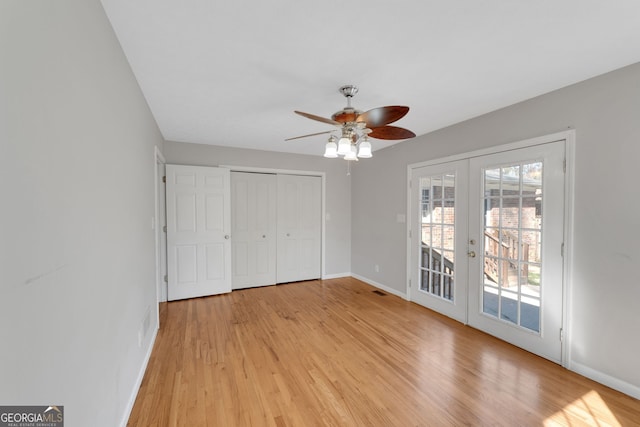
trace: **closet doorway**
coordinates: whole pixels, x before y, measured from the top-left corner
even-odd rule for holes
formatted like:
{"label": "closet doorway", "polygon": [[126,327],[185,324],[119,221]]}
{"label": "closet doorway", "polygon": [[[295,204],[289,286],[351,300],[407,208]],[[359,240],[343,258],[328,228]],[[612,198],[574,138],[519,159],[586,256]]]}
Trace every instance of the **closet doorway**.
{"label": "closet doorway", "polygon": [[322,176],[316,176],[274,173],[234,171],[231,174],[231,201],[232,289],[239,289],[271,285],[304,280],[321,278],[322,232]]}

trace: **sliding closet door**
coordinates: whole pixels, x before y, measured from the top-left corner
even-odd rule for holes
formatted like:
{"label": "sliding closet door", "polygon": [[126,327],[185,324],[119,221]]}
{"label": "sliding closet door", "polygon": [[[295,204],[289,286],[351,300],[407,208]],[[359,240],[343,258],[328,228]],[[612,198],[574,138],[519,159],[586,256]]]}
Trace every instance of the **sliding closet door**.
{"label": "sliding closet door", "polygon": [[276,194],[277,180],[276,175],[272,174],[237,172],[232,172],[231,176],[232,246],[232,288],[237,289],[272,285],[276,284]]}
{"label": "sliding closet door", "polygon": [[316,279],[321,277],[321,177],[313,176],[277,175],[278,206],[277,235],[277,283]]}

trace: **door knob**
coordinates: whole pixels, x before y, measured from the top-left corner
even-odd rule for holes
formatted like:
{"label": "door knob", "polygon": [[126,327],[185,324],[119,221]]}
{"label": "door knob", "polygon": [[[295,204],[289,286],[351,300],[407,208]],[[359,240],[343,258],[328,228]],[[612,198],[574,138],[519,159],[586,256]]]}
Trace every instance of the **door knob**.
{"label": "door knob", "polygon": [[266,238],[266,234],[265,236],[263,233],[262,238]]}
{"label": "door knob", "polygon": [[231,237],[229,235],[225,235],[224,237],[225,239],[229,239]]}
{"label": "door knob", "polygon": [[291,235],[288,233],[286,233],[286,236],[288,237]]}
{"label": "door knob", "polygon": [[469,257],[474,258],[476,257],[476,255],[475,251],[469,251],[468,254]]}

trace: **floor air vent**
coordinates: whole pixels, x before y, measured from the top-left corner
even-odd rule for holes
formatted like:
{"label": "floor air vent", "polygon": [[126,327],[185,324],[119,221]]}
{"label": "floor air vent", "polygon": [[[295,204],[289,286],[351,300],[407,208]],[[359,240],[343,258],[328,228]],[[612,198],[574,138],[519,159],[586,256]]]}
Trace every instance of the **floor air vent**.
{"label": "floor air vent", "polygon": [[372,292],[380,296],[386,296],[387,294],[381,291],[377,290],[373,290]]}

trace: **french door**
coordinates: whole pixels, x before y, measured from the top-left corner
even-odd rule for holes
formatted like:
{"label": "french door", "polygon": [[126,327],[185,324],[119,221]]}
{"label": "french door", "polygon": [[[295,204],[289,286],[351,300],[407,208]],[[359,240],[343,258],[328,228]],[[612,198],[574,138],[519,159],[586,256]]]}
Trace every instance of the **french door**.
{"label": "french door", "polygon": [[412,214],[412,230],[419,230],[419,239],[412,239],[412,284],[410,299],[541,356],[560,363],[563,298],[563,271],[562,248],[564,232],[564,140],[414,169],[412,173],[412,200],[416,201]]}
{"label": "french door", "polygon": [[563,296],[563,271],[562,248],[564,232],[564,142],[562,141],[470,159],[470,175],[474,177],[470,193],[469,251],[477,255],[470,260],[469,291],[469,324],[513,344],[556,362],[561,363],[561,339]]}
{"label": "french door", "polygon": [[417,291],[411,293],[411,300],[462,322],[466,324],[467,296],[467,268],[466,255],[467,223],[466,216],[468,200],[467,192],[468,170],[468,162],[464,160],[414,169],[412,177],[412,199],[418,202],[414,213],[414,222],[412,234],[414,247],[412,264],[417,267],[413,269],[412,283],[417,283]]}

